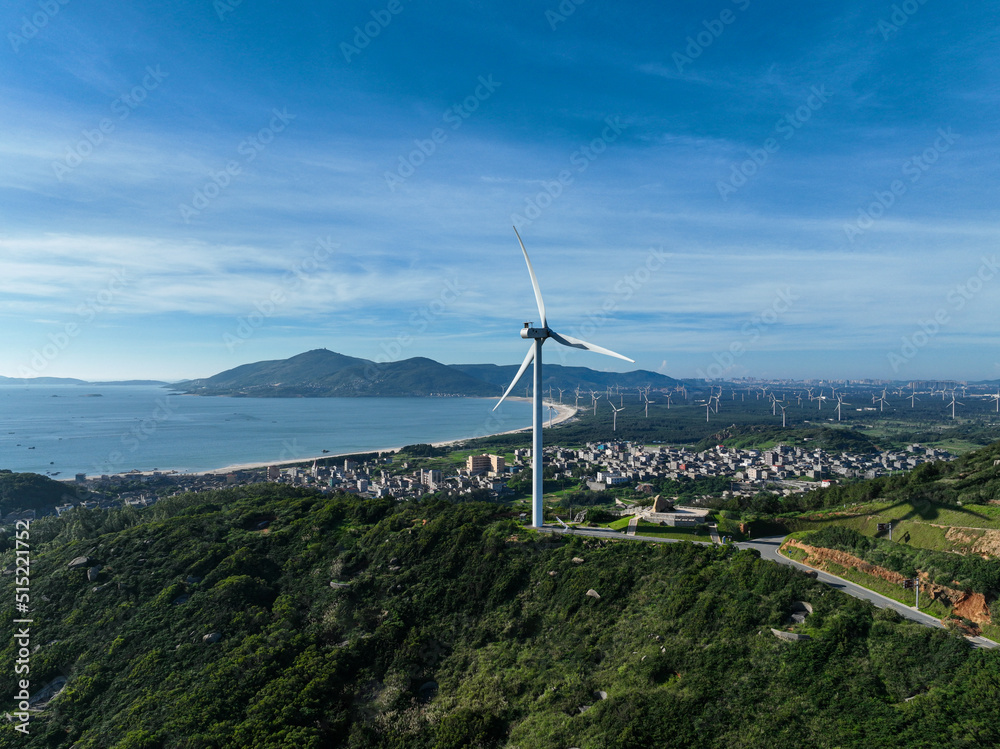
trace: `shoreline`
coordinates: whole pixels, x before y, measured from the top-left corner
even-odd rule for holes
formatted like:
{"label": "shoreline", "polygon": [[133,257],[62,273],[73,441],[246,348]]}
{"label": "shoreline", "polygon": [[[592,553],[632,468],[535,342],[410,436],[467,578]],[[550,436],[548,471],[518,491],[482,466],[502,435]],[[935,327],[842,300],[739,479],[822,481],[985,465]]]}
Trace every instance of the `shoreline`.
{"label": "shoreline", "polygon": [[[290,466],[311,461],[342,458],[362,452],[396,452],[405,446],[397,446],[364,451],[320,454],[316,456],[307,456],[290,460],[233,464],[212,470],[183,472],[173,472],[173,475],[200,476],[273,467]],[[510,434],[531,430],[533,426],[529,426],[478,436],[469,436],[431,443],[435,447],[444,447],[474,439]],[[552,403],[556,413],[552,421],[553,427],[574,418],[579,411],[574,406]],[[508,396],[508,400],[531,402],[530,398]],[[150,475],[152,471],[135,473],[131,475]],[[171,471],[158,471],[163,474]],[[547,426],[550,421],[545,420]]]}

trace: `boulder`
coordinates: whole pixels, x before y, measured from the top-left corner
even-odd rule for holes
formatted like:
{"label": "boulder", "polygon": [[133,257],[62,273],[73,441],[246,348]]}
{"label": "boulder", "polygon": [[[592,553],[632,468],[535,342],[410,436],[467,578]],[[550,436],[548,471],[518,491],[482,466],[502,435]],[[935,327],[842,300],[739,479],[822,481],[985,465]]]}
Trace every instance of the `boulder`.
{"label": "boulder", "polygon": [[214,644],[218,642],[222,639],[222,634],[218,632],[207,634],[202,637],[203,642],[207,644]]}
{"label": "boulder", "polygon": [[593,589],[589,589],[586,593],[586,595],[595,598],[596,600],[600,600],[601,596]]}
{"label": "boulder", "polygon": [[88,570],[87,574],[87,578],[89,582],[93,582],[97,580],[100,572],[100,566],[95,565]]}
{"label": "boulder", "polygon": [[571,561],[575,564],[580,564],[584,563],[584,559],[579,557],[573,557]]}
{"label": "boulder", "polygon": [[73,569],[88,565],[90,561],[89,557],[85,556],[82,556],[72,559],[68,564],[69,569]]}
{"label": "boulder", "polygon": [[778,638],[787,641],[803,641],[812,639],[808,635],[804,635],[775,629],[771,628],[772,634]]}

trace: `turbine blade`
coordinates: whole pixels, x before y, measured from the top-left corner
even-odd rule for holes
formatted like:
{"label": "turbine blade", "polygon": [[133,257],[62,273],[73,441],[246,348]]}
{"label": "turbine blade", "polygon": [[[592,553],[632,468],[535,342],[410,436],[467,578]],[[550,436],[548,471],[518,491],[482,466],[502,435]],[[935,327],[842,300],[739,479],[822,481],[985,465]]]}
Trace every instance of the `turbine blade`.
{"label": "turbine blade", "polygon": [[545,308],[537,278],[535,274],[527,252],[515,226],[514,228],[515,232],[525,258],[527,266],[533,287],[534,292],[539,313],[541,317],[541,327],[547,327],[547,322]]}
{"label": "turbine blade", "polygon": [[629,362],[634,363],[634,360],[605,348],[592,344],[570,336],[564,336],[550,330],[548,336],[561,344],[566,346],[589,350],[598,353],[622,359]]}
{"label": "turbine blade", "polygon": [[532,344],[518,371],[507,389],[492,410],[495,411],[507,396],[511,392],[518,382],[530,363],[533,361],[534,355],[534,344]]}

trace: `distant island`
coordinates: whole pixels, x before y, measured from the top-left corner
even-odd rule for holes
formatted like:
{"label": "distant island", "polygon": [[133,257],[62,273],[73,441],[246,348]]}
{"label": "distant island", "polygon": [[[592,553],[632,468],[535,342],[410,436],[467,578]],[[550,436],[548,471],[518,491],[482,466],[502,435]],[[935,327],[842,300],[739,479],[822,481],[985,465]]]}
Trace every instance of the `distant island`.
{"label": "distant island", "polygon": [[[242,365],[207,378],[187,381],[170,386],[183,393],[199,395],[263,397],[499,397],[516,373],[519,365],[500,366],[491,364],[446,365],[427,358],[419,357],[384,363],[344,355],[325,349],[317,349],[283,360],[265,361]],[[655,389],[676,387],[681,381],[653,372],[641,370],[626,373],[600,372],[584,367],[568,367],[548,363],[545,368],[544,390],[564,390],[564,396],[578,387],[589,396],[590,389],[603,392],[609,387],[636,388],[650,386]],[[524,386],[530,383],[530,372],[521,378]]]}

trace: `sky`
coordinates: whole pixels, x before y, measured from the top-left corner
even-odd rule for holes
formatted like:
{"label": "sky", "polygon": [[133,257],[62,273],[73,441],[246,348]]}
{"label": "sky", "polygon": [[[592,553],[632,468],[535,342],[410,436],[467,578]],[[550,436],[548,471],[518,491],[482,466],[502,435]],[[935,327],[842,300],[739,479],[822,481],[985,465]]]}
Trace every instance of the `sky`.
{"label": "sky", "polygon": [[990,379],[1000,378],[998,196],[1000,169],[1000,6],[987,0],[811,3],[723,0],[704,2],[545,1],[532,4],[387,0],[325,2],[8,0],[0,15],[0,376],[179,380],[321,348],[380,362],[423,356],[447,363],[519,364],[527,347],[517,331],[539,317],[514,224],[532,258],[552,328],[628,355],[636,364],[547,343],[545,361],[612,371],[642,368],[679,378]]}

